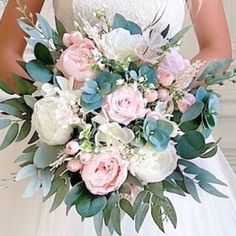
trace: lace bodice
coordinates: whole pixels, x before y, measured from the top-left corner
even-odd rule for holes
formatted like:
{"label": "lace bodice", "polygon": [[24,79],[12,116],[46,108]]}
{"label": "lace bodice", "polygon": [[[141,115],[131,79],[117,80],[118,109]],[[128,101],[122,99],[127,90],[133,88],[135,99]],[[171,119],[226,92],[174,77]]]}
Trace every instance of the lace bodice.
{"label": "lace bodice", "polygon": [[119,1],[115,0],[54,0],[54,4],[55,12],[57,16],[64,24],[69,31],[73,31],[73,24],[74,20],[79,21],[78,12],[93,24],[94,24],[96,20],[93,15],[93,11],[102,7],[107,9],[108,16],[111,20],[115,13],[119,13],[131,20],[139,24],[140,26],[145,27],[151,23],[156,15],[157,18],[161,17],[160,21],[155,26],[157,31],[163,31],[170,23],[169,37],[173,36],[176,33],[181,29],[184,20],[185,12],[185,0],[123,0]]}

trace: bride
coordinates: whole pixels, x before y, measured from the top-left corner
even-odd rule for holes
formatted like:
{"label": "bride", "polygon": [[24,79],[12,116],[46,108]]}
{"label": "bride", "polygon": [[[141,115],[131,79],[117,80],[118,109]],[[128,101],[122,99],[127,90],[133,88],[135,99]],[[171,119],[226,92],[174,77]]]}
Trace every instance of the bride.
{"label": "bride", "polygon": [[[176,230],[166,221],[166,236],[236,236],[236,179],[223,154],[219,151],[216,156],[208,160],[196,160],[197,164],[208,170],[228,184],[228,189],[223,191],[230,198],[224,199],[215,197],[204,192],[200,192],[201,204],[197,203],[190,197],[184,197],[169,194],[171,199],[176,208],[178,217],[178,225]],[[18,184],[6,190],[0,192],[0,235],[23,236],[95,236],[92,220],[86,220],[83,224],[75,211],[65,217],[65,206],[61,207],[49,215],[49,203],[40,204],[41,195],[29,200],[21,200],[22,186]],[[150,23],[156,13],[165,10],[156,30],[161,32],[167,24],[170,24],[169,37],[177,33],[182,28],[185,12],[185,0],[125,0],[121,1],[111,0],[54,0],[54,6],[56,15],[64,24],[69,31],[73,31],[74,20],[78,20],[77,13],[79,12],[93,24],[95,21],[91,11],[105,5],[108,9],[108,14],[111,18],[117,12],[136,22],[144,27]],[[217,58],[230,58],[232,49],[227,25],[221,0],[189,0],[188,3],[201,51],[191,60],[211,60]],[[16,0],[9,0],[0,25],[0,76],[13,85],[10,76],[10,72],[23,73],[14,61],[21,59],[25,46],[25,41],[22,33],[17,24],[17,20],[20,16],[16,9]],[[9,165],[24,147],[24,143],[14,145],[0,154],[0,179],[15,169]],[[153,223],[151,217],[148,217],[143,226],[139,235],[159,236],[163,235]],[[123,236],[133,236],[137,235],[130,220],[126,216],[123,220]],[[22,0],[33,13],[40,11],[44,1]],[[105,230],[103,236],[110,235]]]}

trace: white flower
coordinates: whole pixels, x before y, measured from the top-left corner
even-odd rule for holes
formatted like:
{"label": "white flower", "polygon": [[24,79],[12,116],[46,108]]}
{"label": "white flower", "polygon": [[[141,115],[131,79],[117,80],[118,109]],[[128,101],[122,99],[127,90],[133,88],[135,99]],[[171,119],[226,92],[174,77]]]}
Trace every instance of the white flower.
{"label": "white flower", "polygon": [[123,61],[127,59],[128,58],[130,58],[134,60],[138,58],[137,55],[137,51],[145,46],[145,42],[142,36],[143,35],[131,35],[129,31],[122,28],[118,28],[106,34],[102,35],[101,43],[103,50],[103,52],[107,58],[119,61]]}
{"label": "white flower", "polygon": [[130,164],[130,173],[140,179],[146,183],[158,182],[163,180],[167,177],[173,173],[177,166],[178,157],[176,151],[176,150],[172,144],[169,144],[168,148],[165,151],[161,152],[157,152],[150,144],[146,144],[142,149],[138,149],[136,153],[131,157]]}
{"label": "white flower", "polygon": [[55,97],[46,97],[35,103],[34,110],[32,117],[32,123],[39,135],[40,140],[45,143],[51,145],[58,145],[65,144],[69,139],[73,130],[71,126],[69,125],[69,121],[73,115],[73,113],[69,105],[66,105],[62,99]]}
{"label": "white flower", "polygon": [[97,145],[98,144],[101,142],[105,142],[108,146],[115,142],[115,143],[120,142],[124,144],[127,144],[131,142],[135,137],[133,131],[125,127],[123,128],[117,123],[113,122],[115,123],[106,123],[101,125],[98,129],[98,131],[95,137],[95,141]]}

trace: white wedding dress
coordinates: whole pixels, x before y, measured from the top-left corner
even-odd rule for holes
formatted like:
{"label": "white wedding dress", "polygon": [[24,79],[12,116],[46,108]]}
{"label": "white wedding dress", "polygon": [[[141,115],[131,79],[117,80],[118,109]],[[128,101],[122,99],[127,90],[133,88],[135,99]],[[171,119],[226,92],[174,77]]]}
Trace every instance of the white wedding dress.
{"label": "white wedding dress", "polygon": [[[225,158],[223,154],[219,151],[215,157],[205,160],[197,159],[196,163],[214,174],[220,179],[228,184],[228,188],[224,188],[220,189],[230,198],[221,199],[200,190],[201,205],[188,196],[184,197],[168,194],[176,208],[178,219],[178,225],[176,230],[168,221],[165,225],[166,236],[236,236],[236,179],[232,170]],[[54,212],[49,215],[49,211],[51,202],[41,203],[41,196],[39,193],[35,198],[25,200],[21,199],[24,183],[12,186],[7,190],[0,191],[0,236],[96,236],[93,226],[93,221],[90,219],[82,223],[78,214],[73,209],[67,217],[65,214],[65,206],[62,206]],[[163,14],[161,19],[156,26],[156,30],[161,32],[170,23],[169,38],[181,29],[185,15],[185,0],[123,0],[119,1],[115,0],[54,0],[54,6],[57,17],[61,20],[69,31],[73,30],[74,20],[78,20],[77,13],[79,13],[93,24],[95,21],[92,14],[92,10],[102,7],[107,7],[108,11],[108,16],[112,17],[115,13],[119,13],[123,15],[127,18],[136,22],[143,27],[147,26],[153,19],[156,14]],[[127,217],[123,218],[122,228],[124,236],[163,236],[149,215],[145,221],[138,235],[133,228],[133,222]],[[0,178],[6,176],[10,171],[14,171],[14,167],[9,171],[10,164],[23,148],[24,143],[14,145],[3,152],[0,152]],[[103,236],[109,236],[108,232],[105,228]]]}

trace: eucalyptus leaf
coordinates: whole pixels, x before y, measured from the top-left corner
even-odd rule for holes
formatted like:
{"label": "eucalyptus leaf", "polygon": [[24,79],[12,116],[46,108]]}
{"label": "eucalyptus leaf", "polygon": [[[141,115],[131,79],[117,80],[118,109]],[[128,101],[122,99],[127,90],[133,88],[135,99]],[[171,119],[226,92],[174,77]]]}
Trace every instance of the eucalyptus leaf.
{"label": "eucalyptus leaf", "polygon": [[34,163],[36,167],[40,168],[44,168],[47,167],[57,159],[58,155],[62,148],[62,146],[50,146],[46,144],[42,143],[39,147],[35,153],[34,159]]}
{"label": "eucalyptus leaf", "polygon": [[146,216],[148,212],[149,208],[149,204],[143,203],[145,204],[140,205],[140,207],[139,207],[135,217],[135,228],[137,233],[139,232]]}
{"label": "eucalyptus leaf", "polygon": [[24,193],[23,198],[27,198],[31,197],[39,190],[41,185],[41,181],[39,177],[37,176],[35,176],[29,183]]}
{"label": "eucalyptus leaf", "polygon": [[40,178],[42,183],[43,195],[45,198],[49,193],[51,188],[52,180],[51,182],[52,174],[49,169],[44,169],[46,170],[41,170],[40,174]]}
{"label": "eucalyptus leaf", "polygon": [[185,176],[184,179],[185,186],[189,193],[197,202],[201,203],[197,190],[197,189],[193,180],[188,177]]}
{"label": "eucalyptus leaf", "polygon": [[19,170],[19,171],[16,176],[16,181],[18,181],[29,177],[36,176],[37,174],[36,168],[33,164],[29,164],[31,165],[28,165]]}
{"label": "eucalyptus leaf", "polygon": [[199,101],[200,102],[196,102],[184,113],[183,114],[181,118],[181,123],[191,121],[196,119],[202,112],[204,107],[204,103]]}
{"label": "eucalyptus leaf", "polygon": [[111,216],[111,221],[115,231],[118,235],[122,235],[121,230],[121,214],[120,209],[118,205],[117,205],[112,209]]}
{"label": "eucalyptus leaf", "polygon": [[34,48],[34,54],[37,60],[39,60],[45,64],[48,65],[53,65],[54,63],[54,61],[49,50],[45,45],[41,43],[37,43]]}
{"label": "eucalyptus leaf", "polygon": [[125,212],[133,219],[134,219],[135,215],[135,213],[134,209],[132,205],[127,199],[123,198],[120,200],[120,205],[121,209]]}
{"label": "eucalyptus leaf", "polygon": [[24,95],[24,99],[26,104],[32,109],[34,109],[34,106],[37,101],[37,99],[29,95]]}
{"label": "eucalyptus leaf", "polygon": [[42,31],[43,35],[48,39],[52,39],[53,37],[53,30],[48,22],[42,15],[38,14],[36,14],[39,26]]}
{"label": "eucalyptus leaf", "polygon": [[31,128],[31,121],[28,121],[26,120],[21,127],[20,131],[17,137],[16,142],[19,142],[23,140],[27,137],[30,132]]}
{"label": "eucalyptus leaf", "polygon": [[102,236],[103,222],[103,215],[102,211],[100,212],[96,215],[93,217],[94,226],[97,236]]}
{"label": "eucalyptus leaf", "polygon": [[14,93],[13,89],[3,80],[0,79],[0,89],[4,91],[4,92],[8,94],[13,95]]}
{"label": "eucalyptus leaf", "polygon": [[13,123],[8,130],[0,146],[0,151],[1,151],[10,145],[16,138],[18,134],[19,130],[19,124],[17,123]]}
{"label": "eucalyptus leaf", "polygon": [[135,212],[136,215],[139,208],[142,204],[146,197],[147,197],[148,193],[147,191],[143,191],[139,193],[136,198],[133,205]]}
{"label": "eucalyptus leaf", "polygon": [[10,126],[11,124],[11,120],[9,119],[0,119],[0,130],[4,129]]}
{"label": "eucalyptus leaf", "polygon": [[22,113],[19,109],[18,107],[15,107],[12,105],[1,103],[0,104],[0,113],[1,111],[9,115],[11,115],[22,119],[23,118]]}
{"label": "eucalyptus leaf", "polygon": [[151,209],[151,215],[153,220],[161,231],[164,233],[165,233],[163,222],[162,213],[161,206],[158,204],[152,204]]}
{"label": "eucalyptus leaf", "polygon": [[33,163],[34,152],[30,153],[25,153],[19,156],[15,161],[15,163],[24,162],[29,162]]}
{"label": "eucalyptus leaf", "polygon": [[199,185],[202,189],[211,194],[218,197],[224,198],[228,198],[229,197],[225,195],[216,189],[215,187],[208,183],[202,182],[200,182]]}

